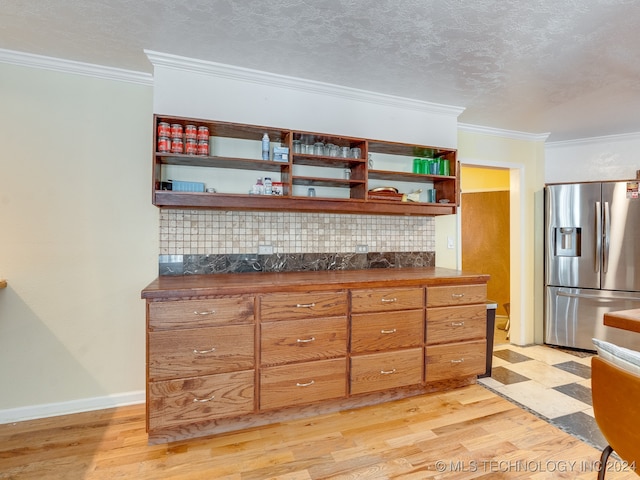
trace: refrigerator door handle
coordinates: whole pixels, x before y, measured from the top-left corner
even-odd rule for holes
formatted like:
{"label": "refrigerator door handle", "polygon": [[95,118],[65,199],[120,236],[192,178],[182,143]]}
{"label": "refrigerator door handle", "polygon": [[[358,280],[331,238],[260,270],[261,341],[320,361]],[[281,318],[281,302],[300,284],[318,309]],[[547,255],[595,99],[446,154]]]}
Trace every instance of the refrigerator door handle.
{"label": "refrigerator door handle", "polygon": [[636,301],[640,302],[640,298],[634,298],[627,296],[620,296],[612,295],[604,297],[600,295],[592,294],[577,294],[560,291],[556,294],[558,297],[579,298],[584,298],[604,300],[604,301],[615,300]]}
{"label": "refrigerator door handle", "polygon": [[601,204],[598,200],[595,204],[595,233],[596,237],[594,257],[594,270],[596,273],[599,272],[600,266],[600,260],[602,248],[602,219]]}
{"label": "refrigerator door handle", "polygon": [[610,211],[609,202],[604,202],[604,214],[603,216],[604,220],[603,249],[603,274],[608,272],[609,257],[610,233]]}

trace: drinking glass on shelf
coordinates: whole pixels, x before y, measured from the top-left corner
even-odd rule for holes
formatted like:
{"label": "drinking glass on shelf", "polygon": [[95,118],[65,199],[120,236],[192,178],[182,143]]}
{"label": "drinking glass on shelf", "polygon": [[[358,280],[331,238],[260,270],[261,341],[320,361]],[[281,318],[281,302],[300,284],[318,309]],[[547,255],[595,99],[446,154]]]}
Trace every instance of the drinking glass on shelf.
{"label": "drinking glass on shelf", "polygon": [[355,148],[351,148],[351,157],[356,159],[360,159],[361,157],[361,149],[357,147],[353,147]]}

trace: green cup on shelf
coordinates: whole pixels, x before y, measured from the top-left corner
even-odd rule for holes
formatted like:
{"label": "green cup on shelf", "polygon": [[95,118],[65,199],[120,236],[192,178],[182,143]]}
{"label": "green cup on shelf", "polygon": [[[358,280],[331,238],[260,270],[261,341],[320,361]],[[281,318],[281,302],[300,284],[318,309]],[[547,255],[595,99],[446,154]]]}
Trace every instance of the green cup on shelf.
{"label": "green cup on shelf", "polygon": [[423,167],[422,164],[422,160],[424,159],[418,158],[414,158],[413,161],[413,165],[412,172],[417,174],[419,173],[423,173],[425,172],[421,171]]}
{"label": "green cup on shelf", "polygon": [[445,159],[439,159],[439,173],[440,175],[449,176],[450,174],[450,165],[449,160]]}

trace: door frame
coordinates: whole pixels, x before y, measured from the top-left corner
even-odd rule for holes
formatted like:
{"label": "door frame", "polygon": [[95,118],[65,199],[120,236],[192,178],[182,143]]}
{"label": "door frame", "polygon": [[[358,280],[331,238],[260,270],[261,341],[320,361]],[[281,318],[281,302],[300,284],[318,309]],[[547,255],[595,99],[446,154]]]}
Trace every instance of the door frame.
{"label": "door frame", "polygon": [[[525,205],[524,165],[519,163],[512,163],[481,160],[470,158],[459,158],[460,165],[505,169],[509,169],[510,227],[509,232],[510,242],[510,262],[509,260],[511,305],[510,314],[510,342],[522,346],[533,342],[534,336],[534,323],[533,319],[527,324],[524,320],[524,299],[526,294],[528,281],[524,274],[526,266],[524,261],[525,243],[524,233]],[[461,218],[463,214],[462,207],[457,216],[457,244],[461,246]],[[458,266],[462,266],[462,252],[460,247],[456,252]]]}

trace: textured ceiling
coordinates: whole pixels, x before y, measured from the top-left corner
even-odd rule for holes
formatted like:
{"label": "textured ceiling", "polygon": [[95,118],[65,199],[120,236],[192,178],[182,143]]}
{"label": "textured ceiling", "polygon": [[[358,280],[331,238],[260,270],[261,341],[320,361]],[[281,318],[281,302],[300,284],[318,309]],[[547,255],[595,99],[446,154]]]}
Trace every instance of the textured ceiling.
{"label": "textured ceiling", "polygon": [[415,99],[466,108],[459,120],[463,123],[531,133],[551,132],[550,141],[635,132],[640,132],[640,1],[634,0],[2,0],[0,12],[0,48],[144,72],[153,73],[144,49],[200,59]]}

